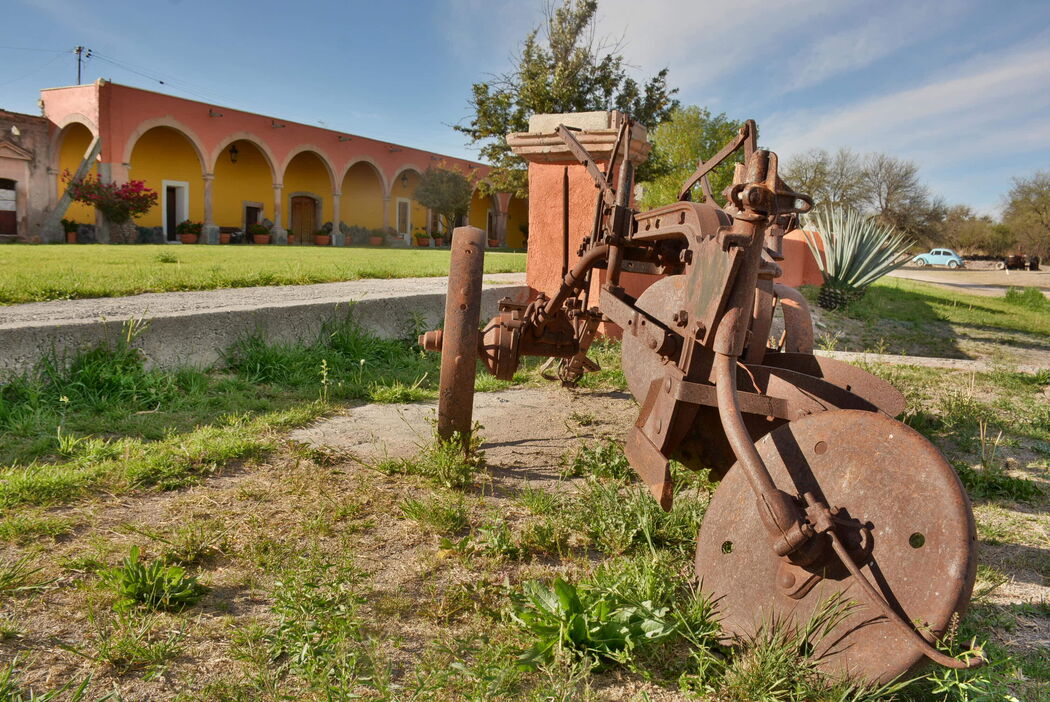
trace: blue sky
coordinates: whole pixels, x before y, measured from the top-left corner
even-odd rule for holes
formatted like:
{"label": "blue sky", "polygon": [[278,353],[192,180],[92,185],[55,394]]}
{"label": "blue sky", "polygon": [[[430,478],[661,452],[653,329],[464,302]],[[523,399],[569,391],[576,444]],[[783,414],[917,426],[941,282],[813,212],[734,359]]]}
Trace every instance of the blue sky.
{"label": "blue sky", "polygon": [[[815,147],[881,151],[915,160],[933,193],[995,215],[1014,177],[1050,168],[1050,2],[954,0],[949,2],[812,0],[800,1],[600,0],[598,36],[617,41],[640,78],[667,66],[683,104],[698,104],[734,117],[758,119],[762,143],[785,157]],[[2,0],[4,29],[0,47],[34,47],[40,51],[0,49],[0,107],[37,114],[38,89],[75,83],[75,60],[69,50],[80,43],[98,54],[84,66],[84,83],[103,76],[114,81],[469,158],[477,157],[449,125],[467,118],[470,84],[509,68],[522,36],[542,19],[543,0],[320,1],[220,0]]]}

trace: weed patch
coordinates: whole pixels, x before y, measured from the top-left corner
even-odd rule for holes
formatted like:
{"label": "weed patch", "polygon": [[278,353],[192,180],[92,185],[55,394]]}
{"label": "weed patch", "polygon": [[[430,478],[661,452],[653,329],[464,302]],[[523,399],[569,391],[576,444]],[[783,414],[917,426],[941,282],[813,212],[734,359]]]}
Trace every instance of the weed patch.
{"label": "weed patch", "polygon": [[182,567],[165,564],[160,560],[149,563],[140,561],[140,552],[136,545],[120,566],[104,571],[100,575],[102,582],[119,597],[115,606],[119,609],[141,606],[155,610],[181,610],[198,602],[207,590],[195,577],[189,576]]}

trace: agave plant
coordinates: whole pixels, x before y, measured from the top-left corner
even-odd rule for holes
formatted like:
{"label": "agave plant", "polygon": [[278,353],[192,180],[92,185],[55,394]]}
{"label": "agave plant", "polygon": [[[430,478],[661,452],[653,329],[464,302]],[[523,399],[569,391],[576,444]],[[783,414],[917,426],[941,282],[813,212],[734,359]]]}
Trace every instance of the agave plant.
{"label": "agave plant", "polygon": [[824,281],[817,304],[826,309],[835,309],[861,297],[870,284],[908,261],[907,249],[911,246],[911,241],[892,227],[880,224],[873,219],[853,210],[831,208],[818,211],[809,221],[819,231],[823,244],[823,255],[819,250],[816,238],[808,231],[804,232],[809,247],[820,268]]}

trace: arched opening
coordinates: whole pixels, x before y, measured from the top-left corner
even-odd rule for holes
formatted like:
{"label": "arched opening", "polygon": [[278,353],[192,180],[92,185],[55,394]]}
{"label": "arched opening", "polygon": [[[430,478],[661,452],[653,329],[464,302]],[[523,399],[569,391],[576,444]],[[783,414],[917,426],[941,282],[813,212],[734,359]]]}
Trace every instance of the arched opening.
{"label": "arched opening", "polygon": [[506,245],[511,248],[526,248],[528,233],[528,200],[512,197],[508,206],[506,230]]}
{"label": "arched opening", "polygon": [[159,205],[138,219],[137,224],[144,226],[161,226],[168,241],[176,241],[175,229],[182,220],[203,221],[203,189],[202,166],[196,149],[188,137],[177,129],[166,126],[157,126],[143,133],[134,146],[130,160],[129,179],[145,181],[146,186],[156,191],[159,197]]}
{"label": "arched opening", "polygon": [[[370,230],[382,228],[383,224],[384,187],[378,170],[370,162],[357,162],[346,172],[341,185],[341,220],[351,227],[359,227]],[[353,243],[362,243],[359,239]]]}
{"label": "arched opening", "polygon": [[302,151],[293,158],[286,168],[283,179],[283,191],[287,202],[289,243],[303,244],[312,244],[312,234],[332,217],[331,198],[331,179],[329,171],[320,155],[312,151]]}
{"label": "arched opening", "polygon": [[[65,191],[65,185],[62,181],[62,174],[67,171],[71,174],[75,173],[80,166],[89,147],[94,137],[89,128],[80,122],[73,122],[63,128],[58,138],[57,161],[56,190],[59,196]],[[74,202],[69,205],[64,218],[83,224],[94,224],[96,215],[93,207],[82,203]],[[97,163],[94,163],[88,173],[98,175]]]}
{"label": "arched opening", "polygon": [[11,179],[0,178],[0,236],[7,237],[17,237],[17,182]]}
{"label": "arched opening", "polygon": [[490,239],[495,238],[496,234],[496,217],[498,213],[498,207],[493,197],[481,194],[480,190],[474,189],[467,216],[467,225],[484,230]]}
{"label": "arched opening", "polygon": [[413,233],[419,230],[429,231],[429,210],[414,199],[414,192],[420,181],[420,173],[413,168],[404,168],[395,176],[391,189],[391,222],[398,234],[402,236],[407,243],[412,244]]}
{"label": "arched opening", "polygon": [[250,225],[260,223],[265,219],[273,220],[273,171],[265,153],[253,142],[246,139],[239,139],[227,145],[217,158],[214,167],[213,198],[213,218],[221,233],[236,230],[246,231]]}

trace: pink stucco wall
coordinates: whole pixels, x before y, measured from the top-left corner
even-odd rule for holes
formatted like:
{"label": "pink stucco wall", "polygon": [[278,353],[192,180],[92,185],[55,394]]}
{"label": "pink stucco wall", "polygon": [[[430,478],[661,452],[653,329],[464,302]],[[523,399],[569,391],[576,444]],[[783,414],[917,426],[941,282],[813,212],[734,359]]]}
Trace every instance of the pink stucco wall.
{"label": "pink stucco wall", "polygon": [[[103,135],[102,162],[117,165],[128,163],[135,140],[153,126],[169,126],[181,130],[196,147],[203,161],[203,173],[211,173],[218,155],[233,141],[243,138],[255,142],[273,163],[279,181],[284,168],[296,153],[309,149],[321,155],[334,179],[334,190],[338,189],[347,170],[356,162],[370,161],[381,174],[386,188],[408,167],[420,172],[439,162],[458,167],[464,172],[475,170],[483,177],[489,171],[484,165],[431,152],[322,128],[171,96],[103,81],[89,85],[49,89],[41,91],[45,114],[53,123],[56,138],[61,128],[72,121],[84,122],[94,133]],[[212,110],[223,116],[209,116]],[[274,121],[285,127],[273,128]],[[340,136],[351,138],[340,142]]]}

